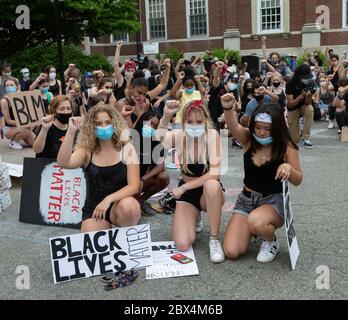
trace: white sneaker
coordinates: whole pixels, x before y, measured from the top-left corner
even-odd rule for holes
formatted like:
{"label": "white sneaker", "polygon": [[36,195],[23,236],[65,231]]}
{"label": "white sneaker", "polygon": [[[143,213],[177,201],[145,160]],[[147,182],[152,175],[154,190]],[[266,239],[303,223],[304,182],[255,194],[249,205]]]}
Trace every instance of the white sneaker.
{"label": "white sneaker", "polygon": [[9,145],[10,148],[14,150],[22,150],[23,148],[23,146],[17,142],[13,141],[11,141]]}
{"label": "white sneaker", "polygon": [[219,240],[210,240],[209,244],[210,254],[210,258],[211,262],[216,263],[220,263],[224,261],[225,257],[221,244]]}
{"label": "white sneaker", "polygon": [[201,213],[200,213],[198,218],[196,222],[196,233],[198,233],[202,232],[203,228],[202,216]]}
{"label": "white sneaker", "polygon": [[257,261],[263,263],[265,263],[273,261],[275,258],[279,248],[279,243],[277,239],[273,240],[275,241],[266,241],[264,240],[260,248],[260,250],[257,257]]}
{"label": "white sneaker", "polygon": [[328,127],[328,129],[333,129],[334,127],[334,122],[332,121],[330,121]]}

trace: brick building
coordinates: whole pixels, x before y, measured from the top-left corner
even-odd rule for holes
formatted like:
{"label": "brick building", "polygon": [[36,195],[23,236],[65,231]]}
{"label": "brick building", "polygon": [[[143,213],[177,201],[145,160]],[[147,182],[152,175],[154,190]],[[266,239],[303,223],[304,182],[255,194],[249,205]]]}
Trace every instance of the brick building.
{"label": "brick building", "polygon": [[110,58],[114,55],[116,41],[121,39],[126,43],[121,54],[125,56],[131,56],[135,55],[144,42],[159,42],[160,53],[169,48],[175,47],[186,52],[187,56],[213,48],[231,48],[241,50],[242,54],[261,54],[261,36],[268,36],[267,47],[283,53],[294,53],[301,54],[305,48],[333,47],[337,53],[341,54],[348,49],[348,0],[138,0],[142,30],[136,34],[122,34],[105,36],[97,40],[86,38],[84,43],[86,53],[92,53],[99,52]]}

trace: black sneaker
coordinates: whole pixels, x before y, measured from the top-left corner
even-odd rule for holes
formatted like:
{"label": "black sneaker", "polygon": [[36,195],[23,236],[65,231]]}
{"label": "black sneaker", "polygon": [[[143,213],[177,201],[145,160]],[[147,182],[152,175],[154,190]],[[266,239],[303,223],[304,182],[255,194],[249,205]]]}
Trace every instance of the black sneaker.
{"label": "black sneaker", "polygon": [[241,149],[243,149],[243,147],[238,140],[234,139],[232,139],[232,148]]}
{"label": "black sneaker", "polygon": [[145,201],[141,203],[140,202],[141,211],[142,215],[148,217],[155,216],[158,212],[152,208],[149,202]]}
{"label": "black sneaker", "polygon": [[310,139],[302,139],[303,146],[308,149],[313,149],[313,146],[309,140]]}

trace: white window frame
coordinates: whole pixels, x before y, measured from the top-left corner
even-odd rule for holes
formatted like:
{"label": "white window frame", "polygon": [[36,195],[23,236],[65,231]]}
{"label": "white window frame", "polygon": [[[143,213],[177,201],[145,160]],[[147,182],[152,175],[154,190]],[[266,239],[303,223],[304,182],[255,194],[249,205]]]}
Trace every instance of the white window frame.
{"label": "white window frame", "polygon": [[186,0],[185,3],[186,18],[187,30],[187,38],[205,38],[209,37],[209,31],[210,33],[209,26],[209,1],[207,0],[203,0],[201,1],[205,1],[206,11],[207,30],[207,34],[205,35],[196,35],[192,36],[191,34],[190,17],[190,0]]}
{"label": "white window frame", "polygon": [[92,44],[96,44],[97,42],[96,38],[94,37],[89,37],[89,42]]}
{"label": "white window frame", "polygon": [[148,41],[161,40],[167,40],[167,34],[168,30],[167,25],[167,7],[166,0],[163,0],[164,6],[164,10],[165,36],[164,38],[151,38],[150,27],[150,22],[149,24],[150,19],[149,4],[149,0],[145,0],[146,22],[147,21],[146,26],[147,24],[147,39]]}
{"label": "white window frame", "polygon": [[[119,41],[120,40],[114,40],[114,34],[110,34],[110,43],[115,43]],[[129,43],[129,33],[125,34],[127,35],[126,40],[121,40],[125,43]]]}
{"label": "white window frame", "polygon": [[257,12],[256,11],[257,27],[257,33],[260,34],[272,34],[283,33],[284,31],[284,18],[285,20],[284,13],[284,0],[280,0],[281,16],[281,27],[280,29],[270,30],[262,30],[261,25],[262,25],[261,6],[261,1],[264,1],[262,0],[257,0],[257,4],[256,8]]}
{"label": "white window frame", "polygon": [[348,23],[347,18],[348,20],[347,11],[348,2],[347,0],[343,0],[342,3],[342,28],[347,29],[348,27]]}

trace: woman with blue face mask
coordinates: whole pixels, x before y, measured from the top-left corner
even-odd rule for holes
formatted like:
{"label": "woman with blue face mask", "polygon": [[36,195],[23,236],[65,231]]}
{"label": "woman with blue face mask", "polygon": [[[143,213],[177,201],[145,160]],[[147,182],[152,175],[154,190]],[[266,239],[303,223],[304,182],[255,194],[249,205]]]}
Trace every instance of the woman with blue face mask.
{"label": "woman with blue face mask", "polygon": [[164,189],[169,185],[169,176],[165,170],[164,157],[164,149],[160,142],[156,140],[156,131],[160,120],[152,110],[148,110],[140,116],[134,126],[134,129],[139,138],[139,143],[133,143],[137,151],[140,162],[140,183],[138,200],[139,200],[142,213],[145,216],[153,216],[157,213],[147,201],[150,197]]}
{"label": "woman with blue face mask", "polygon": [[51,102],[53,98],[53,94],[49,91],[49,82],[47,78],[43,79],[38,82],[38,89],[40,90],[40,94],[43,101],[46,113],[47,114],[49,114],[49,105]]}
{"label": "woman with blue face mask", "polygon": [[10,95],[19,92],[20,87],[17,79],[13,78],[9,78],[4,81],[4,86],[6,93],[1,100],[0,104],[2,109],[0,110],[3,115],[5,123],[5,126],[2,128],[3,136],[10,140],[9,147],[14,150],[20,150],[24,148],[20,143],[21,140],[23,140],[30,146],[32,146],[35,138],[35,136],[31,129],[32,128],[18,127],[17,128],[14,115],[10,101],[8,95]]}
{"label": "woman with blue face mask", "polygon": [[[103,104],[96,106],[88,112],[85,118],[77,117],[70,118],[67,133],[58,154],[57,161],[62,168],[73,169],[83,166],[87,177],[87,195],[85,204],[82,210],[83,212],[81,231],[88,232],[109,229],[114,225],[120,227],[137,225],[141,217],[139,203],[133,196],[138,193],[140,182],[139,161],[135,150],[130,142],[127,124],[118,111],[113,107]],[[79,131],[76,147],[74,147],[75,135]]]}
{"label": "woman with blue face mask", "polygon": [[249,128],[242,127],[238,122],[236,111],[237,106],[234,96],[226,93],[221,99],[225,114],[225,119],[230,133],[243,143],[244,149],[244,168],[245,174],[243,191],[239,195],[234,209],[233,216],[227,228],[224,240],[224,249],[226,256],[230,259],[235,260],[246,253],[249,249],[252,236],[257,236],[263,240],[257,259],[258,262],[266,263],[275,259],[279,247],[279,243],[275,236],[276,229],[281,228],[284,223],[283,182],[287,181],[296,186],[301,184],[303,176],[300,164],[298,146],[293,142],[286,124],[282,108],[277,104],[261,104],[251,116]]}
{"label": "woman with blue face mask", "polygon": [[180,103],[176,101],[167,101],[164,111],[164,115],[157,131],[157,137],[160,142],[164,136],[163,142],[165,149],[175,147],[178,153],[179,162],[181,167],[181,179],[177,188],[172,191],[173,196],[177,199],[173,225],[173,239],[177,248],[182,251],[188,250],[194,243],[196,236],[196,232],[202,232],[202,227],[200,220],[202,211],[207,211],[210,230],[210,239],[209,243],[210,259],[213,263],[221,263],[225,258],[219,238],[219,233],[222,209],[224,202],[223,188],[220,182],[221,161],[220,156],[220,136],[213,126],[209,113],[200,99],[187,104],[184,109],[181,124],[182,129],[167,132],[168,125],[171,119],[180,109]]}

